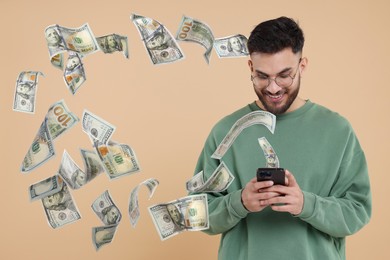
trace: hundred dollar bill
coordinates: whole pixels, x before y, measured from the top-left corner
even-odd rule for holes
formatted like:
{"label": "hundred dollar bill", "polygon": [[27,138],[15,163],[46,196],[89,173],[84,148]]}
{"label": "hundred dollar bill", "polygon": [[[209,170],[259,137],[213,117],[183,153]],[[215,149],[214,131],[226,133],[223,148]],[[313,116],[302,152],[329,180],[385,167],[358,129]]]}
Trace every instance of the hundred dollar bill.
{"label": "hundred dollar bill", "polygon": [[219,58],[232,57],[241,57],[249,55],[249,53],[247,47],[247,38],[243,35],[239,34],[235,34],[237,35],[234,35],[222,38],[216,38],[214,42],[214,48],[216,51]]}
{"label": "hundred dollar bill", "polygon": [[21,167],[21,173],[25,173],[30,171],[41,165],[55,155],[55,152],[51,136],[48,130],[47,125],[47,118],[42,123],[37,134],[34,139],[26,155],[23,160]]}
{"label": "hundred dollar bill", "polygon": [[120,221],[122,216],[119,210],[115,204],[114,203],[107,189],[106,191],[99,196],[93,203],[91,206],[93,210],[102,221],[105,225],[107,225],[118,224]]}
{"label": "hundred dollar bill", "polygon": [[168,30],[161,24],[157,21],[153,19],[136,14],[132,14],[130,18],[135,25],[144,43],[146,49],[153,64],[161,64],[168,63],[180,60],[184,58],[184,55],[182,51],[174,38]]}
{"label": "hundred dollar bill", "polygon": [[64,150],[62,160],[58,171],[59,175],[63,178],[70,188],[74,189],[78,189],[80,188],[92,180],[92,176],[88,174],[89,173],[85,171],[85,172],[80,169],[80,168],[74,161],[70,156],[66,150]]}
{"label": "hundred dollar bill", "polygon": [[88,176],[88,180],[90,181],[103,172],[104,172],[104,167],[98,155],[95,151],[91,151],[83,149],[80,149],[83,161],[85,172]]}
{"label": "hundred dollar bill", "polygon": [[81,216],[78,209],[73,200],[71,195],[65,182],[62,182],[62,189],[58,192],[43,198],[41,200],[46,214],[49,225],[53,228],[57,228],[62,226],[79,220]]}
{"label": "hundred dollar bill", "polygon": [[260,146],[263,151],[266,161],[266,167],[273,168],[279,168],[279,160],[277,155],[273,148],[265,137],[262,137],[258,139],[258,141]]}
{"label": "hundred dollar bill", "polygon": [[37,183],[33,184],[29,187],[29,196],[31,201],[34,201],[48,196],[58,192],[62,189],[62,180],[58,175],[54,175],[54,176],[48,178]]}
{"label": "hundred dollar bill", "polygon": [[271,113],[264,111],[254,111],[245,115],[236,121],[219,145],[216,150],[211,157],[215,159],[221,159],[230,147],[238,135],[246,128],[256,124],[264,125],[273,135],[275,129],[276,121],[276,117]]}
{"label": "hundred dollar bill", "polygon": [[92,228],[92,238],[96,251],[97,251],[104,245],[111,243],[117,230],[118,224],[114,224],[114,225],[103,226],[95,227]]}
{"label": "hundred dollar bill", "polygon": [[101,50],[105,53],[109,53],[110,54],[118,51],[122,52],[127,59],[129,58],[128,45],[128,40],[127,36],[124,36],[116,34],[112,34],[103,36],[96,38]]}
{"label": "hundred dollar bill", "polygon": [[35,113],[35,108],[36,96],[38,85],[38,75],[44,76],[43,72],[33,71],[24,71],[19,73],[16,83],[15,93],[14,95],[13,110],[16,111],[30,113]]}
{"label": "hundred dollar bill", "polygon": [[80,27],[76,28],[69,28],[60,26],[56,24],[48,26],[45,30],[45,37],[46,39],[50,57],[52,64],[57,67],[62,69],[63,52],[68,51],[73,51],[83,55],[91,54],[99,50],[99,47],[97,43],[96,39],[89,26],[88,23],[86,23]]}
{"label": "hundred dollar bill", "polygon": [[75,52],[69,52],[69,54],[66,66],[63,77],[66,85],[70,92],[74,95],[76,92],[86,80],[86,77],[83,64],[82,62],[81,55]]}
{"label": "hundred dollar bill", "polygon": [[140,187],[144,185],[148,188],[149,192],[149,199],[152,197],[156,189],[159,184],[159,181],[153,178],[150,178],[137,185],[131,192],[129,200],[129,209],[128,209],[130,220],[132,226],[135,227],[137,223],[140,216],[139,206],[138,199],[138,191]]}
{"label": "hundred dollar bill", "polygon": [[135,153],[130,146],[126,144],[122,144],[111,141],[107,144],[100,144],[96,146],[97,152],[102,161],[108,175],[110,179],[114,179],[140,171],[139,163]]}
{"label": "hundred dollar bill", "polygon": [[75,125],[79,120],[77,116],[70,111],[66,105],[64,100],[60,100],[52,105],[49,109],[46,115],[48,129],[53,140]]}
{"label": "hundred dollar bill", "polygon": [[186,183],[187,191],[192,192],[221,192],[227,189],[231,184],[235,178],[230,171],[224,162],[222,161],[205,183],[204,181],[203,170],[197,174]]}
{"label": "hundred dollar bill", "polygon": [[88,134],[88,135],[91,139],[94,145],[97,143],[98,144],[107,144],[107,143],[110,139],[116,128],[115,126],[111,124],[94,114],[86,110],[84,110],[82,117],[82,128],[84,132]]}
{"label": "hundred dollar bill", "polygon": [[207,229],[209,228],[208,203],[206,194],[199,194],[181,198],[177,200],[162,204],[154,205],[148,208],[150,214],[154,223],[161,240],[165,240],[184,231],[197,231]]}
{"label": "hundred dollar bill", "polygon": [[184,41],[188,41],[195,42],[202,45],[206,48],[206,52],[204,53],[204,57],[209,65],[211,52],[213,47],[214,37],[212,31],[208,25],[198,20],[185,16],[183,16],[176,37],[177,40]]}

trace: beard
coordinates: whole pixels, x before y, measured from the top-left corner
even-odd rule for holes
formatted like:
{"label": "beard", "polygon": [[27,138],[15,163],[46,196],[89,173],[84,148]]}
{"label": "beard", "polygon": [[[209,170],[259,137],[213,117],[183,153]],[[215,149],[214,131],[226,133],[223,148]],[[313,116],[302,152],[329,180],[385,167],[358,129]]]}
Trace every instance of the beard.
{"label": "beard", "polygon": [[282,94],[284,95],[283,100],[281,103],[277,103],[269,101],[268,98],[268,94],[271,94],[265,89],[259,90],[254,87],[256,95],[258,96],[259,100],[263,106],[265,110],[275,115],[279,115],[285,113],[290,107],[295,100],[298,95],[300,87],[300,76],[297,83],[297,87],[294,89],[285,88],[272,95],[278,95]]}

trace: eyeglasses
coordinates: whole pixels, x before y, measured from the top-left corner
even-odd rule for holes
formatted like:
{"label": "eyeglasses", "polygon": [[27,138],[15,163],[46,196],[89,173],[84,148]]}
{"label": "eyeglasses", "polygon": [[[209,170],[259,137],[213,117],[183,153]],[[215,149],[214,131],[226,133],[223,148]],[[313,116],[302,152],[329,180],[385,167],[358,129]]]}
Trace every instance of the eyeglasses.
{"label": "eyeglasses", "polygon": [[300,57],[298,64],[298,66],[294,75],[294,76],[289,75],[291,74],[283,74],[279,75],[274,78],[269,77],[264,75],[260,75],[256,76],[251,75],[251,80],[255,86],[263,88],[267,88],[271,83],[271,80],[275,81],[275,82],[279,87],[286,88],[291,86],[298,72],[299,66],[300,63],[302,59]]}

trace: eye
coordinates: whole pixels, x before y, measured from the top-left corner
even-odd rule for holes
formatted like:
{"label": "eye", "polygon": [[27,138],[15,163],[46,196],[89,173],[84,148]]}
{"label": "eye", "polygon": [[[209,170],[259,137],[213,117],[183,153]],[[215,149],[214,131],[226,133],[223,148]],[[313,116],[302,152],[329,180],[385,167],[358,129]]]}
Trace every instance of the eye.
{"label": "eye", "polygon": [[262,80],[267,80],[268,78],[269,77],[261,74],[260,74],[256,76],[258,77],[258,78]]}
{"label": "eye", "polygon": [[277,77],[284,79],[290,77],[290,75],[288,74],[282,74]]}

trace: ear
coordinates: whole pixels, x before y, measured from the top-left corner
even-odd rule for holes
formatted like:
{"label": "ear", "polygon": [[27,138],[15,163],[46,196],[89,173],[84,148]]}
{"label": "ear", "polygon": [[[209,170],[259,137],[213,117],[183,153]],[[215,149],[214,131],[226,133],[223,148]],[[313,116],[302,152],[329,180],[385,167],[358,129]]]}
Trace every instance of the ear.
{"label": "ear", "polygon": [[253,72],[253,64],[251,60],[248,60],[248,65],[250,69],[251,72]]}
{"label": "ear", "polygon": [[307,57],[303,57],[300,64],[301,76],[302,74],[306,69],[306,68],[308,65],[308,61]]}

